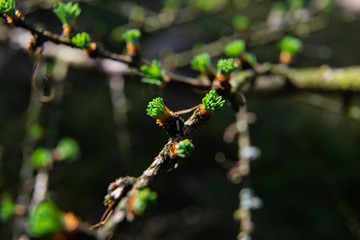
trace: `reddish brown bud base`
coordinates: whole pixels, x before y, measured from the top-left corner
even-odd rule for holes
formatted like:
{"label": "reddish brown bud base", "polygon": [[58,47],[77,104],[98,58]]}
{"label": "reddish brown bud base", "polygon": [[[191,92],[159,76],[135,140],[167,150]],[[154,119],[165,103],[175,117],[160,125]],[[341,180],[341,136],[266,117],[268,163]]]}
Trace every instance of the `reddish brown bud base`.
{"label": "reddish brown bud base", "polygon": [[202,119],[207,119],[211,117],[212,114],[213,116],[213,112],[209,112],[205,110],[203,103],[200,107],[200,110],[199,115],[200,115]]}
{"label": "reddish brown bud base", "polygon": [[90,45],[89,49],[84,50],[86,51],[86,53],[90,56],[88,57],[95,58],[96,58],[97,52],[97,46],[95,42],[91,42]]}
{"label": "reddish brown bud base", "polygon": [[137,55],[138,55],[139,50],[139,46],[137,45],[131,44],[133,43],[128,43],[126,46],[127,54],[128,56],[133,57]]}
{"label": "reddish brown bud base", "polygon": [[293,58],[292,55],[287,52],[281,52],[279,56],[279,59],[281,63],[288,65],[292,63],[293,62]]}

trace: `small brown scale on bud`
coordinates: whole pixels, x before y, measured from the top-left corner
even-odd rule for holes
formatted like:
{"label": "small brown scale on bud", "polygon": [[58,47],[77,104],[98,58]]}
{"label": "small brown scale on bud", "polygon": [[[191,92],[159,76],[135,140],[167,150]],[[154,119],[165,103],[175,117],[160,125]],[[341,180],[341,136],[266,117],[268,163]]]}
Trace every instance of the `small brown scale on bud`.
{"label": "small brown scale on bud", "polygon": [[166,107],[165,106],[165,110],[163,116],[159,119],[156,120],[157,124],[164,128],[170,135],[175,136],[180,135],[184,126],[184,123],[180,117],[176,114],[175,114]]}
{"label": "small brown scale on bud", "polygon": [[210,112],[206,111],[203,104],[200,106],[200,110],[199,114],[201,118],[205,120],[206,119],[210,118],[214,113],[215,112]]}
{"label": "small brown scale on bud", "polygon": [[62,38],[63,37],[64,37],[68,36],[72,33],[74,29],[69,25],[67,24],[63,24],[62,28],[63,28]]}
{"label": "small brown scale on bud", "polygon": [[90,45],[89,49],[84,50],[86,51],[86,53],[90,56],[88,57],[95,58],[96,58],[97,54],[97,46],[95,42],[91,42]]}
{"label": "small brown scale on bud", "polygon": [[288,65],[292,63],[293,59],[292,55],[287,52],[284,52],[284,51],[280,53],[279,58],[280,62],[284,64]]}
{"label": "small brown scale on bud", "polygon": [[135,57],[137,54],[138,56],[139,50],[140,49],[138,45],[134,45],[133,43],[128,43],[126,46],[127,55],[131,57]]}

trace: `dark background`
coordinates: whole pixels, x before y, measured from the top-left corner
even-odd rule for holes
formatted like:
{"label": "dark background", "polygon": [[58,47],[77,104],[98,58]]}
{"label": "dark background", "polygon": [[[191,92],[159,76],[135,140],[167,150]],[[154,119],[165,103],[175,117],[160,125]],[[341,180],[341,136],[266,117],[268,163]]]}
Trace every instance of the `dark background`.
{"label": "dark background", "polygon": [[[250,127],[252,145],[261,148],[262,157],[251,164],[251,186],[264,203],[262,208],[252,212],[255,225],[253,239],[355,239],[360,237],[358,218],[359,211],[360,126],[358,121],[298,102],[290,96],[275,96],[259,97],[253,96],[248,98],[248,110],[256,114],[257,120]],[[184,87],[172,86],[163,90],[132,79],[126,82],[125,92],[129,106],[127,127],[130,134],[130,157],[123,158],[115,134],[115,126],[107,76],[95,69],[70,68],[66,79],[65,94],[61,107],[45,103],[40,119],[49,135],[59,139],[64,136],[72,137],[80,143],[82,155],[81,159],[72,165],[60,163],[50,172],[50,198],[64,211],[72,211],[90,225],[99,221],[104,210],[102,201],[109,183],[121,176],[138,176],[151,162],[169,138],[145,112],[147,104],[154,97],[162,96],[168,107],[175,111],[191,107],[199,103],[203,95]],[[235,185],[226,179],[227,170],[214,161],[214,154],[222,151],[231,161],[236,161],[237,143],[227,144],[222,141],[224,129],[236,119],[228,105],[225,110],[216,114],[193,141],[195,150],[190,158],[184,160],[177,169],[162,174],[153,185],[153,190],[158,193],[158,206],[153,214],[139,219],[123,228],[119,239],[234,239],[239,227],[232,217],[234,210],[238,208],[238,195],[241,185]],[[20,186],[19,171],[22,160],[22,147],[25,134],[26,110],[28,106],[31,89],[30,83],[34,59],[26,52],[13,48],[5,42],[0,42],[0,148],[0,190],[15,197]],[[239,10],[230,7],[216,13],[205,13],[197,20],[149,34],[144,32],[141,45],[144,58],[150,59],[162,57],[160,53],[170,48],[176,52],[192,48],[196,42],[209,42],[232,32],[231,19],[237,14],[246,14],[253,23],[264,21],[273,1],[251,1],[248,8]],[[336,68],[359,64],[359,20],[346,23],[334,23],[319,31],[303,37],[305,48],[294,67],[318,66],[326,64]],[[91,34],[95,40],[102,42],[107,49],[122,53],[124,45],[111,41],[111,32],[117,26],[127,23],[127,18],[116,11],[121,8],[121,1],[96,1],[80,4],[82,11],[78,28]],[[49,10],[40,8],[26,16],[29,21],[35,23],[40,22],[49,29],[61,33],[61,24]],[[263,46],[249,48],[256,53],[259,61],[277,62],[278,54],[276,41]],[[308,50],[313,47],[326,46],[332,54],[326,59],[319,59]],[[162,1],[132,1],[156,12],[161,9]],[[0,225],[0,239],[10,239],[11,229],[9,224]],[[197,76],[188,67],[179,70],[183,75]],[[339,14],[343,9],[335,9],[335,14]],[[338,95],[326,95],[337,99]],[[57,108],[54,124],[54,108]]]}

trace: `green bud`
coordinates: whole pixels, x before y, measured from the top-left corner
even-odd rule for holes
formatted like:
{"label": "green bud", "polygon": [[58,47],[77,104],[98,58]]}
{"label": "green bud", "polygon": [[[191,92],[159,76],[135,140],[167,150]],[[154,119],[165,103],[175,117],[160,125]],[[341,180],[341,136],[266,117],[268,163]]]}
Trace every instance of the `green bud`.
{"label": "green bud", "polygon": [[71,41],[75,46],[80,48],[89,49],[91,41],[90,35],[88,33],[84,32],[83,32],[75,35],[71,40]]}
{"label": "green bud", "polygon": [[30,234],[34,237],[41,237],[45,235],[54,233],[62,231],[64,228],[64,224],[62,220],[62,213],[55,204],[50,201],[46,201],[39,204],[32,213],[29,218],[29,226]]}
{"label": "green bud", "polygon": [[149,103],[147,107],[147,115],[148,115],[154,118],[159,119],[165,114],[166,108],[166,107],[162,98],[160,97],[154,99],[150,102]]}
{"label": "green bud", "polygon": [[216,97],[216,92],[215,90],[211,90],[202,100],[203,107],[206,112],[210,112],[211,113],[221,110],[225,102],[225,100],[222,100],[222,96]]}
{"label": "green bud", "polygon": [[69,2],[65,4],[61,2],[59,3],[54,5],[53,10],[53,11],[63,24],[66,24],[70,26],[70,27],[74,27],[76,23],[76,21],[79,16],[81,12],[81,10],[78,3],[75,3]]}
{"label": "green bud", "polygon": [[245,42],[242,40],[235,40],[226,45],[225,50],[225,55],[232,58],[240,57],[240,56],[245,50],[245,46],[246,48]]}
{"label": "green bud", "polygon": [[43,148],[39,147],[33,152],[32,157],[32,165],[37,169],[38,169],[50,166],[52,164],[53,160],[53,158],[50,150]]}
{"label": "green bud", "polygon": [[15,1],[13,0],[0,0],[0,12],[4,14],[8,14],[10,16],[14,16],[15,14]]}
{"label": "green bud", "polygon": [[286,36],[280,41],[279,46],[280,51],[289,53],[292,56],[296,55],[299,52],[303,49],[303,45],[301,40],[300,39],[288,36]]}
{"label": "green bud", "polygon": [[141,82],[153,84],[160,85],[162,84],[164,80],[165,72],[161,67],[160,63],[158,61],[154,60],[153,59],[151,66],[143,65],[139,70],[145,74],[147,78],[143,78]]}
{"label": "green bud", "polygon": [[233,26],[236,31],[240,32],[244,32],[244,31],[248,30],[248,29],[250,25],[250,21],[248,17],[241,15],[237,15],[233,20]]}
{"label": "green bud", "polygon": [[141,215],[149,212],[154,209],[157,201],[157,193],[155,192],[151,192],[149,188],[144,188],[146,189],[142,189],[135,198],[134,206],[134,210],[137,214]]}
{"label": "green bud", "polygon": [[189,157],[191,152],[194,150],[194,146],[190,140],[186,139],[177,144],[176,151],[176,155],[182,158],[184,158]]}
{"label": "green bud", "polygon": [[129,43],[136,45],[136,46],[139,45],[141,34],[141,32],[137,29],[129,29],[131,30],[127,30],[122,36],[122,37],[126,42],[127,44],[131,44]]}
{"label": "green bud", "polygon": [[59,158],[68,162],[73,162],[77,160],[79,158],[80,154],[80,150],[79,145],[76,140],[66,137],[60,140],[56,148],[56,152]]}
{"label": "green bud", "polygon": [[8,219],[15,215],[15,204],[11,197],[7,195],[4,195],[0,203],[0,220],[2,223],[6,223]]}
{"label": "green bud", "polygon": [[202,73],[204,73],[208,72],[211,67],[211,59],[209,54],[208,53],[204,53],[196,56],[194,58],[191,62],[191,68],[194,70],[198,71]]}
{"label": "green bud", "polygon": [[219,60],[217,65],[218,69],[218,74],[226,76],[228,76],[239,67],[238,66],[234,61],[235,60],[231,58],[229,59],[223,59]]}

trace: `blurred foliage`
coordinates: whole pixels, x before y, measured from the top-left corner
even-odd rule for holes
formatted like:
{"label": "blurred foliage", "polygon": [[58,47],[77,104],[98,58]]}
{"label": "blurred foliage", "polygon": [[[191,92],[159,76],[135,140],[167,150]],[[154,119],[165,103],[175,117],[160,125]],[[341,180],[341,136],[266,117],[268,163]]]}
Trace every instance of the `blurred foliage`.
{"label": "blurred foliage", "polygon": [[196,55],[191,62],[191,67],[192,69],[203,73],[207,73],[211,68],[211,59],[209,54],[208,53],[204,53],[202,54]]}
{"label": "blurred foliage", "polygon": [[139,45],[141,34],[141,32],[137,29],[129,29],[131,30],[127,30],[122,36],[122,37],[126,42],[127,44],[131,44],[130,43],[137,46],[138,45]]}
{"label": "blurred foliage", "polygon": [[237,15],[233,20],[233,24],[235,31],[242,32],[248,30],[249,26],[250,26],[250,22],[249,18],[243,15]]}
{"label": "blurred foliage", "polygon": [[280,51],[289,53],[292,56],[296,55],[298,53],[303,49],[303,45],[300,39],[289,36],[285,36],[280,42],[279,45]]}
{"label": "blurred foliage", "polygon": [[63,138],[59,141],[55,150],[57,157],[59,160],[63,160],[69,162],[73,162],[77,160],[80,156],[80,149],[79,145],[77,141],[71,138],[65,137],[67,138]]}
{"label": "blurred foliage", "polygon": [[41,237],[45,235],[56,233],[62,231],[64,228],[64,224],[62,218],[62,213],[54,203],[49,201],[46,201],[39,204],[31,214],[29,218],[29,226],[30,234],[34,237]]}
{"label": "blurred foliage", "polygon": [[59,2],[58,4],[54,5],[54,9],[53,10],[56,15],[60,20],[63,23],[61,24],[66,24],[72,27],[74,27],[76,23],[77,19],[80,15],[81,14],[81,10],[79,6],[79,3],[75,3],[69,2],[65,4],[66,3]]}
{"label": "blurred foliage", "polygon": [[0,206],[0,220],[2,223],[6,223],[10,217],[11,218],[15,213],[15,204],[12,198],[8,195],[4,194],[1,199]]}
{"label": "blurred foliage", "polygon": [[244,51],[246,46],[244,41],[242,40],[236,40],[226,45],[225,50],[225,55],[232,58],[239,58]]}
{"label": "blurred foliage", "polygon": [[138,215],[142,215],[146,213],[148,213],[154,209],[157,201],[157,193],[155,192],[150,192],[152,191],[148,188],[144,188],[146,189],[142,189],[133,199],[133,211]]}
{"label": "blurred foliage", "polygon": [[83,33],[77,33],[71,40],[72,43],[76,46],[80,48],[83,48],[88,49],[90,46],[91,39],[89,34],[85,32],[81,32]]}
{"label": "blurred foliage", "polygon": [[[303,104],[296,99],[287,96],[277,95],[260,97],[252,96],[247,99],[248,110],[257,115],[249,115],[256,122],[250,125],[251,143],[261,149],[262,157],[251,164],[251,186],[264,203],[264,207],[251,213],[255,224],[254,239],[276,240],[281,239],[358,239],[353,231],[359,230],[355,223],[360,210],[358,191],[360,163],[358,159],[359,154],[360,130],[358,122],[322,109]],[[78,141],[84,161],[79,161],[70,166],[60,164],[50,175],[50,192],[61,209],[71,209],[89,223],[97,223],[103,214],[102,202],[108,183],[120,176],[139,175],[152,161],[168,138],[145,114],[144,110],[151,99],[160,96],[178,109],[185,109],[200,103],[201,95],[180,86],[171,86],[165,91],[129,79],[124,86],[129,110],[126,126],[130,133],[130,158],[121,157],[114,132],[113,110],[106,75],[93,68],[70,67],[65,82],[64,95],[61,109],[54,103],[46,104],[40,115],[40,125],[44,130],[35,129],[32,135],[47,147],[56,145],[56,141],[49,141],[49,136],[58,136],[54,139],[71,136]],[[157,211],[145,218],[140,218],[128,229],[122,231],[122,235],[140,239],[235,239],[239,225],[230,218],[238,205],[239,186],[226,181],[227,170],[213,159],[219,152],[232,162],[237,160],[236,143],[223,143],[223,132],[234,120],[234,115],[226,104],[222,112],[214,116],[193,141],[197,148],[177,169],[163,174],[152,188],[159,193]],[[29,80],[34,67],[27,53],[20,52],[14,42],[10,45],[1,43],[0,48],[0,143],[4,150],[0,162],[0,186],[3,191],[11,192],[21,187],[19,183],[19,169],[22,162],[22,147],[24,142],[26,111],[29,104],[31,88]],[[161,58],[161,54],[184,51],[196,45],[203,45],[233,32],[233,18],[240,14],[251,19],[250,31],[264,24],[272,6],[283,17],[290,5],[285,1],[257,1],[233,0],[219,13],[211,2],[203,9],[210,9],[194,21],[166,27],[154,33],[144,32],[142,39],[142,56],[148,59]],[[336,67],[341,67],[360,64],[357,54],[360,50],[358,26],[358,21],[351,22],[357,15],[335,5],[329,15],[330,22],[322,22],[326,27],[310,33],[294,35],[302,40],[304,47],[293,67],[316,67],[325,64]],[[107,48],[120,53],[124,46],[119,44],[122,33],[127,29],[130,9],[124,2],[110,1],[80,3],[83,12],[78,21],[79,30],[87,31]],[[255,53],[259,61],[278,62],[277,41],[271,41],[262,46],[250,45],[247,50]],[[57,20],[41,8],[31,7],[31,14],[27,18],[33,22],[45,23],[48,28],[59,32]],[[163,8],[164,1],[140,1],[136,2],[147,11],[147,17]],[[10,228],[8,223],[0,226],[0,239],[11,239]],[[9,30],[0,24],[0,39],[8,39]],[[93,28],[98,20],[103,20],[103,35],[96,35],[98,28]],[[173,9],[185,7],[189,4],[185,1],[174,2]],[[188,66],[178,70],[187,75],[195,74]],[[339,96],[329,93],[325,97],[342,102]],[[342,16],[347,16],[348,21],[336,22]],[[145,236],[141,229],[154,229]],[[305,7],[311,6],[315,1],[306,1]],[[358,114],[357,108],[351,108],[352,114]],[[116,35],[118,40],[116,44],[111,40]],[[196,7],[197,1],[191,1],[191,5]],[[355,98],[353,102],[359,106],[359,100]],[[147,136],[156,136],[149,142]],[[302,29],[311,27],[304,23]],[[351,211],[345,211],[347,205]]]}
{"label": "blurred foliage", "polygon": [[47,149],[40,147],[33,152],[32,157],[32,162],[33,166],[37,169],[45,168],[51,166],[53,162],[53,159],[51,151]]}
{"label": "blurred foliage", "polygon": [[218,62],[217,66],[218,70],[218,74],[221,75],[228,76],[234,71],[238,68],[238,65],[235,63],[233,58],[228,58],[230,59],[220,59]]}
{"label": "blurred foliage", "polygon": [[142,82],[151,84],[160,85],[162,84],[164,80],[165,72],[161,67],[161,65],[157,60],[153,60],[151,65],[150,66],[144,65],[140,68],[141,72],[142,72],[145,74],[146,78],[144,78],[143,77]]}

